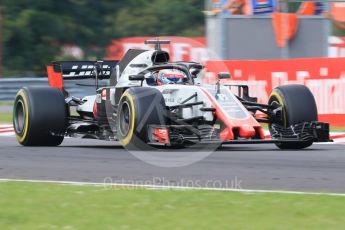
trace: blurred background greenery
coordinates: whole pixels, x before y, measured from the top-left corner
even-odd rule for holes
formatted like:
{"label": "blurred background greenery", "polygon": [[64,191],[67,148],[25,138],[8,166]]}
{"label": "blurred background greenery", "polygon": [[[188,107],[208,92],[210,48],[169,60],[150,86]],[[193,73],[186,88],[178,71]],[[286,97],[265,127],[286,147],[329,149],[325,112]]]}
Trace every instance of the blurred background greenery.
{"label": "blurred background greenery", "polygon": [[3,25],[3,54],[4,76],[33,75],[44,75],[45,65],[51,61],[62,59],[72,59],[61,55],[61,46],[70,44],[80,47],[85,53],[85,59],[97,59],[103,57],[106,46],[110,44],[112,39],[131,36],[163,36],[167,35],[182,36],[204,36],[204,17],[202,11],[204,7],[204,2],[199,0],[100,0],[46,0],[42,1],[32,0],[4,0],[3,5],[4,20]]}
{"label": "blurred background greenery", "polygon": [[[0,20],[3,30],[2,34],[3,54],[3,76],[26,76],[45,76],[45,65],[54,60],[72,60],[76,57],[66,56],[62,50],[62,46],[72,46],[81,48],[83,52],[83,59],[97,60],[103,58],[106,48],[113,39],[134,36],[184,36],[188,37],[199,36],[205,36],[205,25],[203,12],[205,5],[205,0],[72,0],[0,0],[0,6],[3,10],[3,20]],[[296,2],[289,5],[289,11],[295,12],[301,4]],[[334,27],[333,34],[339,36],[345,36],[345,32]]]}

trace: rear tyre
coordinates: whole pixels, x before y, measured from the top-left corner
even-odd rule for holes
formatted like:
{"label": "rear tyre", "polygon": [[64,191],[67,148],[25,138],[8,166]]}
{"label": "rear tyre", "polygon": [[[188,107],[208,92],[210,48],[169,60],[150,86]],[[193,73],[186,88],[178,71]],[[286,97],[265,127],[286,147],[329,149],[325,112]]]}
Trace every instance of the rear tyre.
{"label": "rear tyre", "polygon": [[66,106],[64,96],[58,89],[49,87],[24,87],[17,93],[14,105],[13,116],[13,124],[16,136],[19,143],[24,146],[57,146],[61,144],[64,138],[64,134],[66,129]]}
{"label": "rear tyre", "polygon": [[[280,124],[285,128],[293,125],[305,122],[317,121],[317,108],[316,103],[314,97],[311,92],[308,88],[302,85],[286,85],[275,88],[272,92],[269,101],[269,105],[276,103],[282,106],[282,120]],[[310,140],[312,141],[300,142],[299,141],[293,142],[277,143],[276,145],[281,149],[301,149],[306,148],[312,145],[314,141]],[[270,130],[271,132],[271,125]]]}
{"label": "rear tyre", "polygon": [[126,90],[123,94],[119,102],[116,125],[117,135],[120,142],[125,148],[136,150],[150,149],[150,146],[147,144],[148,140],[148,125],[166,125],[166,112],[164,99],[160,91],[154,88],[138,87],[134,87]]}

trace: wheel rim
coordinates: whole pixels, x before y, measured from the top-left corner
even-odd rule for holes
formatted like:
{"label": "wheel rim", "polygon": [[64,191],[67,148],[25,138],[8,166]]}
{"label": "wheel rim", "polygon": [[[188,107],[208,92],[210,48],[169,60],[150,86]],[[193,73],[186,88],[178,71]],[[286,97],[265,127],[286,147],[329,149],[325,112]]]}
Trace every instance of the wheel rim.
{"label": "wheel rim", "polygon": [[[279,121],[279,124],[283,126],[284,126],[284,113],[283,108],[280,109],[282,110],[277,113],[277,121]],[[277,106],[275,107],[281,106],[282,108],[282,106],[276,98],[274,97],[275,98],[271,101],[270,106]]]}
{"label": "wheel rim", "polygon": [[15,111],[14,122],[15,130],[18,134],[22,134],[24,130],[25,125],[26,115],[24,104],[22,100],[21,99],[17,101],[15,107]]}
{"label": "wheel rim", "polygon": [[130,130],[131,124],[131,112],[129,104],[125,100],[122,105],[120,111],[120,130],[119,129],[121,136],[127,136]]}

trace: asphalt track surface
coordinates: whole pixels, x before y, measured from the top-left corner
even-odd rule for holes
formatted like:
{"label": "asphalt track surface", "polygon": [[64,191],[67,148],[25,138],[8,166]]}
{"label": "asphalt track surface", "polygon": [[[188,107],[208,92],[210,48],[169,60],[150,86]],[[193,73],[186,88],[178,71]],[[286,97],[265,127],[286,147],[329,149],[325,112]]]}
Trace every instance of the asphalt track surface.
{"label": "asphalt track surface", "polygon": [[[20,147],[14,137],[0,137],[0,178],[42,180],[72,181],[101,183],[105,180],[117,183],[128,183],[165,185],[174,186],[197,186],[274,190],[304,191],[311,192],[330,192],[345,193],[345,145],[339,144],[317,144],[306,150],[294,151],[280,151],[272,144],[254,145],[239,145],[223,147],[198,162],[182,167],[159,167],[142,161],[116,143],[92,140],[66,139],[61,147]],[[181,154],[191,154],[191,150],[172,150]],[[153,154],[170,154],[166,151],[158,151]]]}

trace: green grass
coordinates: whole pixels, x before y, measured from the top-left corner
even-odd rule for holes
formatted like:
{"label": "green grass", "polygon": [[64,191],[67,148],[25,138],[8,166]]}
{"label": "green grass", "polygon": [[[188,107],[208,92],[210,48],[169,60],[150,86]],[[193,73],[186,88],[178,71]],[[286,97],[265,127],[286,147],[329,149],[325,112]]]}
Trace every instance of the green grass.
{"label": "green grass", "polygon": [[0,124],[8,124],[12,123],[12,114],[10,113],[0,113]]}
{"label": "green grass", "polygon": [[0,101],[0,106],[13,106],[13,103],[15,102],[11,101]]}
{"label": "green grass", "polygon": [[345,197],[340,197],[321,195],[260,194],[254,194],[231,192],[190,191],[152,190],[106,189],[102,187],[92,187],[19,182],[0,183],[0,229],[124,229],[274,229],[337,229],[345,226],[344,212],[345,208]]}
{"label": "green grass", "polygon": [[345,127],[335,127],[331,126],[330,129],[332,132],[345,132]]}

